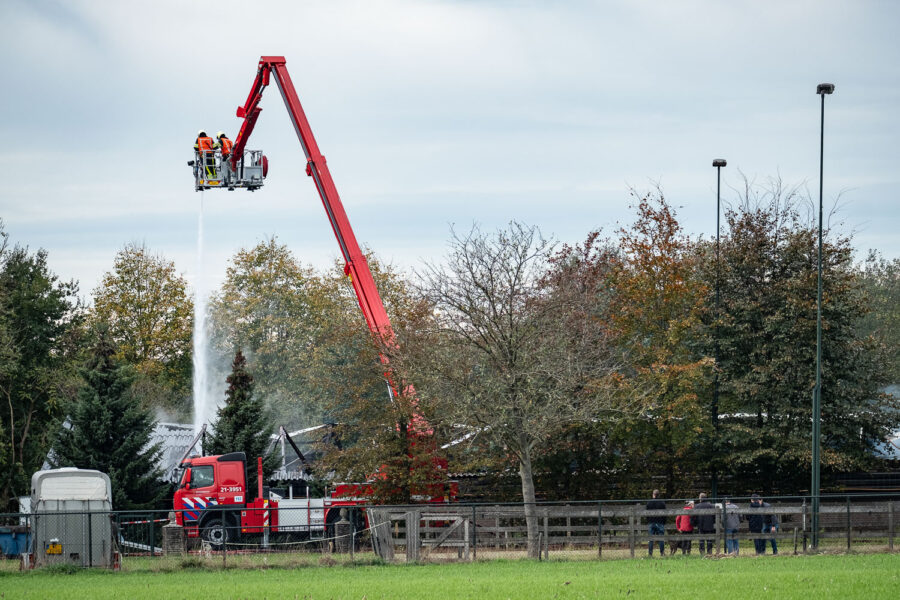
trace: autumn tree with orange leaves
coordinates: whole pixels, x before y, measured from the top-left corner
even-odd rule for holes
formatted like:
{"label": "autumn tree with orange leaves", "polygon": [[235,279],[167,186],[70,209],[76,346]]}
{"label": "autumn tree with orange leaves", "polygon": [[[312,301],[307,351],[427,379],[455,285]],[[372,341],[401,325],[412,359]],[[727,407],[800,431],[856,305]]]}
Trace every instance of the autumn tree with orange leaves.
{"label": "autumn tree with orange leaves", "polygon": [[712,361],[695,349],[705,307],[706,288],[698,275],[699,256],[695,253],[695,244],[685,235],[661,192],[636,197],[637,219],[631,227],[619,230],[619,260],[610,277],[616,291],[611,312],[621,346],[630,359],[627,382],[633,396],[642,398],[644,408],[639,417],[624,420],[618,425],[616,435],[628,448],[623,469],[648,481],[650,474],[663,474],[664,494],[672,498],[681,490],[685,476],[702,470],[705,436],[709,428],[709,410],[701,391],[712,367]]}

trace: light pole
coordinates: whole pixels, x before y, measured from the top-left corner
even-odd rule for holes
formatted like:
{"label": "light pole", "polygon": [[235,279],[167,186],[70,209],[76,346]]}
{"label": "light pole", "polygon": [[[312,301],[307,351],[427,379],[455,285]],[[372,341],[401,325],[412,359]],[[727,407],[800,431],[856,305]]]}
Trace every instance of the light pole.
{"label": "light pole", "polygon": [[[711,165],[717,169],[717,204],[716,233],[716,264],[715,287],[715,323],[714,336],[715,340],[714,391],[711,412],[714,439],[713,450],[717,450],[719,423],[718,413],[719,399],[719,322],[720,312],[719,308],[720,300],[720,204],[721,168],[727,165],[726,159],[714,159]],[[718,476],[717,469],[713,465],[711,487],[711,494],[713,499],[718,498]]]}
{"label": "light pole", "polygon": [[823,258],[823,172],[824,150],[824,108],[825,96],[833,93],[835,88],[834,84],[822,83],[817,86],[817,93],[821,98],[820,153],[820,180],[818,234],[818,244],[817,311],[816,347],[816,364],[815,385],[813,397],[812,442],[811,509],[811,529],[812,533],[811,540],[813,548],[818,548],[819,535],[820,457],[820,444],[822,348],[822,318]]}

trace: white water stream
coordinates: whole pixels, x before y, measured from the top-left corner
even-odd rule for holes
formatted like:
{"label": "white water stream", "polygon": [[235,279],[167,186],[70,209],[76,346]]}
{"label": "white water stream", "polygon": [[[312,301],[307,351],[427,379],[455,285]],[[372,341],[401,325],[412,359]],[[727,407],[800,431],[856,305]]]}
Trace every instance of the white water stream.
{"label": "white water stream", "polygon": [[208,380],[209,376],[208,353],[207,315],[208,293],[204,267],[204,244],[203,215],[204,193],[201,189],[198,219],[197,254],[197,268],[195,282],[193,344],[193,428],[195,434],[199,432],[202,425],[208,418],[209,400]]}

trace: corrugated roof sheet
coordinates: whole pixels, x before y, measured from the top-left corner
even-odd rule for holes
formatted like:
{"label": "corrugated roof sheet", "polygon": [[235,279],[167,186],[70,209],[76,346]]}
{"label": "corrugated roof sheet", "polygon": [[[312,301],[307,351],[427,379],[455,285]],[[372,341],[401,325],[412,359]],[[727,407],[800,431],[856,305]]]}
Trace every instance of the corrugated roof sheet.
{"label": "corrugated roof sheet", "polygon": [[193,440],[194,435],[193,426],[188,424],[164,423],[160,422],[155,425],[150,441],[151,445],[158,443],[161,451],[159,467],[163,474],[162,479],[168,482],[176,482],[179,475],[177,471],[178,462],[185,453]]}

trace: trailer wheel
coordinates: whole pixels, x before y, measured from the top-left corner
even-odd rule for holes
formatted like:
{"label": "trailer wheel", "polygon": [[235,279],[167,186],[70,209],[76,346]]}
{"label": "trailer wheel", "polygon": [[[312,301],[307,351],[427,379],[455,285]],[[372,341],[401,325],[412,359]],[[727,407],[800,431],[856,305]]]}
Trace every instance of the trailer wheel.
{"label": "trailer wheel", "polygon": [[224,525],[222,521],[218,519],[211,519],[205,523],[201,530],[201,537],[204,541],[208,542],[213,549],[218,551],[223,549],[224,545],[230,541],[230,535],[228,527]]}

